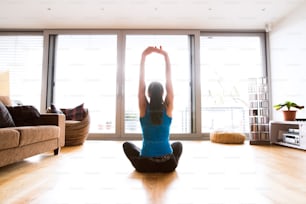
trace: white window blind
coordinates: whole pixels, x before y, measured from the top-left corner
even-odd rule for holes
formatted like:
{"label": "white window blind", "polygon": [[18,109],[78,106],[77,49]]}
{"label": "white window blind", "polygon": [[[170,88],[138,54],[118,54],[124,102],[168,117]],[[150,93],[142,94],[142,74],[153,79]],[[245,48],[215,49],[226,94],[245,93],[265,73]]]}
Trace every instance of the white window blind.
{"label": "white window blind", "polygon": [[42,64],[43,46],[43,37],[34,35],[35,36],[23,35],[11,35],[7,36],[0,36],[0,72],[9,72],[9,86],[10,98],[16,103],[22,102],[22,104],[35,106],[38,109],[40,109],[41,93]]}

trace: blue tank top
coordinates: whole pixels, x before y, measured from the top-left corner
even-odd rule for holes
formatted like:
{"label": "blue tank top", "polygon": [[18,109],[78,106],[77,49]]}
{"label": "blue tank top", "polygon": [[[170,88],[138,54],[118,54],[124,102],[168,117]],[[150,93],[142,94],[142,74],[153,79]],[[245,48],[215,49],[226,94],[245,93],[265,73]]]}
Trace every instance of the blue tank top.
{"label": "blue tank top", "polygon": [[140,120],[142,131],[142,137],[143,139],[141,152],[141,156],[148,157],[157,157],[169,154],[171,154],[173,151],[169,141],[170,137],[170,127],[172,119],[166,114],[165,110],[164,108],[162,118],[162,122],[160,125],[156,125],[152,124],[150,117],[149,109],[148,106],[144,117],[141,117]]}

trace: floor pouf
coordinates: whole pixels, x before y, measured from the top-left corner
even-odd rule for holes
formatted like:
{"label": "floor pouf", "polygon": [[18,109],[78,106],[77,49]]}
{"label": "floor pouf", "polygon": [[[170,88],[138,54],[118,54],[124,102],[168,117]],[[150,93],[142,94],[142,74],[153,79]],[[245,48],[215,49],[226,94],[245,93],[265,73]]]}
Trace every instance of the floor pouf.
{"label": "floor pouf", "polygon": [[217,131],[210,133],[210,141],[217,143],[230,144],[243,144],[245,140],[246,136],[244,134],[235,132]]}

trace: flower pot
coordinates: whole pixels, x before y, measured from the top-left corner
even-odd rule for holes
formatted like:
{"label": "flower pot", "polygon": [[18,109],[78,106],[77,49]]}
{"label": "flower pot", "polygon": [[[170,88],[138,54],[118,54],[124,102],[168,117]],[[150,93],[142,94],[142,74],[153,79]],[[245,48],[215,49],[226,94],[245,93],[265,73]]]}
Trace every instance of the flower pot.
{"label": "flower pot", "polygon": [[287,111],[283,111],[283,116],[285,121],[295,121],[296,119],[296,110],[291,110],[289,111],[288,109]]}

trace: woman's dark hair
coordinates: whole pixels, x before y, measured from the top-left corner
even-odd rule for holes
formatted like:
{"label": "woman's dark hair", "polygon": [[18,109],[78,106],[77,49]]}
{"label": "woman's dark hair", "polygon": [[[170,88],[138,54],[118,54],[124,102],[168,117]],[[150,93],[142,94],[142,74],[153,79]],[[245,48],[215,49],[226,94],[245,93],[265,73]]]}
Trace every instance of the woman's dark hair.
{"label": "woman's dark hair", "polygon": [[164,108],[163,97],[163,87],[161,83],[157,82],[153,82],[149,85],[148,90],[148,91],[150,99],[149,109],[150,113],[150,118],[152,123],[156,125],[161,124],[162,122],[163,106]]}

